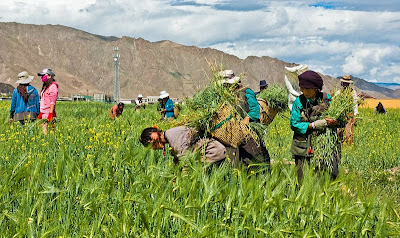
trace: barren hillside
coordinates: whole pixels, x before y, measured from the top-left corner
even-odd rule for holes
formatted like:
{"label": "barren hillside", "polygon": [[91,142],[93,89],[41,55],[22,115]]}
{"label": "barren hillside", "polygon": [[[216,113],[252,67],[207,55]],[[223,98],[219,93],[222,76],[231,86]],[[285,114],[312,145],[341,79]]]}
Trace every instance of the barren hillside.
{"label": "barren hillside", "polygon": [[[207,61],[216,61],[223,64],[225,68],[234,70],[236,74],[243,73],[245,76],[243,82],[255,90],[257,90],[259,80],[266,79],[269,84],[276,83],[283,84],[284,76],[284,66],[295,65],[274,58],[266,57],[249,57],[244,60],[217,50],[192,46],[185,46],[170,41],[150,42],[140,38],[121,37],[123,38],[100,36],[60,25],[36,25],[13,23],[0,23],[0,82],[6,83],[16,86],[16,75],[20,72],[25,70],[34,75],[46,67],[52,68],[56,75],[56,79],[60,86],[60,96],[70,96],[74,94],[90,94],[102,92],[113,94],[113,47],[118,46],[120,56],[120,82],[122,98],[134,98],[140,93],[144,95],[159,95],[159,91],[166,90],[173,97],[191,96],[197,90],[203,87],[208,81],[206,74],[211,74]],[[329,91],[338,85],[338,80],[324,75],[325,89]],[[41,89],[41,83],[37,75],[32,84]]]}

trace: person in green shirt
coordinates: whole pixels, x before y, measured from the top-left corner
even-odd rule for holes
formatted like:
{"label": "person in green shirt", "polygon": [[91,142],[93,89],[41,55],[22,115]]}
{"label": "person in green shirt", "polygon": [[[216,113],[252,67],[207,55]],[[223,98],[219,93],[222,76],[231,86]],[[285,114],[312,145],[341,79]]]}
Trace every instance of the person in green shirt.
{"label": "person in green shirt", "polygon": [[[309,163],[314,153],[311,143],[311,139],[314,132],[324,133],[324,129],[328,126],[336,126],[338,122],[330,118],[320,119],[322,112],[326,110],[330,104],[331,98],[329,94],[322,92],[323,81],[320,75],[313,71],[306,71],[298,76],[299,80],[299,84],[302,94],[297,97],[293,104],[290,120],[290,124],[291,128],[294,132],[291,149],[297,168],[297,173],[298,181],[301,182],[303,177],[303,169],[304,163]],[[332,161],[333,168],[331,175],[334,180],[337,177],[339,170],[338,171],[339,156],[333,156]]]}

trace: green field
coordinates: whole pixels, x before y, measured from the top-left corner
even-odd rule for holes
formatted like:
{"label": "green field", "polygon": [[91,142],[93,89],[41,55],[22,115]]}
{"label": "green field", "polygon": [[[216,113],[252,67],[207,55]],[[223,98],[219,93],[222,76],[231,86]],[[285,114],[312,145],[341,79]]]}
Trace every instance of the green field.
{"label": "green field", "polygon": [[297,185],[296,170],[289,151],[292,133],[289,126],[288,112],[275,118],[274,122],[269,126],[267,147],[273,160],[270,173],[247,172],[245,168],[232,168],[227,162],[220,167],[208,167],[200,162],[200,154],[190,153],[176,166],[169,155],[163,156],[161,151],[148,150],[139,143],[138,136],[143,128],[154,125],[167,130],[171,125],[166,122],[160,122],[155,107],[151,106],[139,112],[135,112],[134,107],[128,104],[122,116],[114,121],[107,118],[111,104],[91,103],[57,103],[57,131],[44,136],[37,122],[25,127],[8,123],[9,108],[10,102],[0,101],[0,112],[2,120],[0,124],[0,237],[195,237],[400,237],[400,173],[393,173],[391,168],[400,167],[400,110],[389,109],[387,115],[374,116],[371,109],[360,109],[360,118],[355,129],[355,141],[353,146],[344,147],[339,178],[333,182],[322,174],[314,174],[310,168],[301,187]]}

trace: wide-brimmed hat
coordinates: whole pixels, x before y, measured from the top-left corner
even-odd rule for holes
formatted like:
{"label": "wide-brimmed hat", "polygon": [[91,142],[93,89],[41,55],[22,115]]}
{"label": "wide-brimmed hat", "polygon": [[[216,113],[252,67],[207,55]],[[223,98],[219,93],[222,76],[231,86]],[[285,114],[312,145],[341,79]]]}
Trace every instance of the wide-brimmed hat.
{"label": "wide-brimmed hat", "polygon": [[265,87],[269,85],[267,83],[266,80],[261,80],[260,83],[259,87],[260,86],[261,87]]}
{"label": "wide-brimmed hat", "polygon": [[350,75],[345,75],[339,80],[342,82],[349,83],[353,83],[353,81]]}
{"label": "wide-brimmed hat", "polygon": [[161,91],[160,94],[160,98],[163,99],[169,97],[169,94],[165,91]]}
{"label": "wide-brimmed hat", "polygon": [[31,82],[34,78],[34,76],[29,75],[28,72],[24,71],[18,74],[18,78],[19,80],[15,82],[18,84],[27,84]]}
{"label": "wide-brimmed hat", "polygon": [[217,83],[221,85],[226,83],[228,84],[232,84],[240,82],[240,77],[235,76],[233,71],[231,70],[230,70],[219,71],[218,75],[220,78]]}
{"label": "wide-brimmed hat", "polygon": [[43,69],[41,72],[37,73],[38,76],[42,76],[46,74],[48,74],[54,76],[55,76],[54,72],[51,70],[53,69],[47,68]]}
{"label": "wide-brimmed hat", "polygon": [[138,98],[143,98],[143,96],[144,95],[140,94],[139,93]]}

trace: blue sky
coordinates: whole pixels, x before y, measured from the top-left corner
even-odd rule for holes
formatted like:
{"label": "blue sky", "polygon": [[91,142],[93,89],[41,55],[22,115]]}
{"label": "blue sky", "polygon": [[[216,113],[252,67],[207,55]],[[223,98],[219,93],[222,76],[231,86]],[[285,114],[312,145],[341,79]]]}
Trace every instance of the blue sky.
{"label": "blue sky", "polygon": [[215,48],[244,59],[248,56],[270,56],[289,62],[307,64],[309,68],[335,77],[349,74],[374,82],[400,82],[400,0],[373,0],[319,1],[296,0],[290,1],[281,0],[271,1],[247,0],[89,0],[54,0],[50,1],[34,0],[2,0],[0,4],[0,21],[36,24],[59,24],[102,35],[140,37],[150,41],[170,40],[181,44]]}

